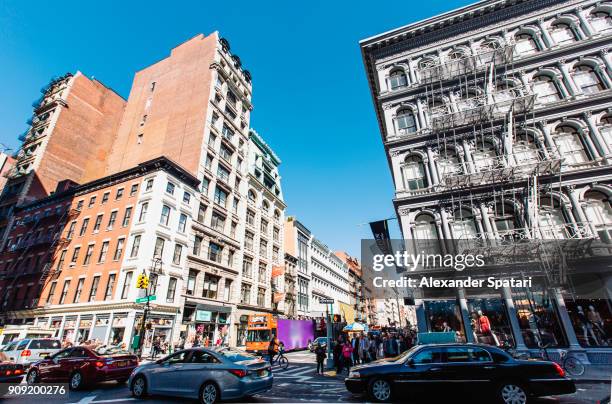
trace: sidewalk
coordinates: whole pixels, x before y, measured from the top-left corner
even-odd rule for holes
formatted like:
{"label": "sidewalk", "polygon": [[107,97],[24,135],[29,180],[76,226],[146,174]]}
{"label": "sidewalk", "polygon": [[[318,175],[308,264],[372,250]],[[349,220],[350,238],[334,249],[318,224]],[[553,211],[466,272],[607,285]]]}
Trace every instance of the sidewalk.
{"label": "sidewalk", "polygon": [[584,383],[612,383],[612,365],[591,365],[587,366],[584,375],[576,377],[571,376],[577,384]]}

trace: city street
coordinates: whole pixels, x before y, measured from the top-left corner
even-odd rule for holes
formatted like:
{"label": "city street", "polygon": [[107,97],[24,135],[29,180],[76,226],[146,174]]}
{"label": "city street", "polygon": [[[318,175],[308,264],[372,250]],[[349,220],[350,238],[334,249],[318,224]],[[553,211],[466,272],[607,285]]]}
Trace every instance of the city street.
{"label": "city street", "polygon": [[[272,390],[265,393],[251,398],[247,402],[273,403],[294,402],[365,402],[366,398],[351,394],[344,388],[343,377],[325,376],[315,375],[314,354],[307,351],[286,354],[290,362],[290,366],[285,370],[275,370],[274,375],[274,386]],[[54,399],[50,397],[45,397],[46,403],[123,403],[139,401],[132,397],[126,385],[119,385],[115,383],[103,383],[88,391],[70,392],[68,399]],[[587,383],[578,385],[578,392],[572,395],[541,398],[534,403],[575,403],[580,404],[609,403],[610,393],[610,385],[603,383]],[[149,404],[162,403],[181,403],[185,400],[157,396],[148,398],[145,402]],[[6,402],[39,402],[40,399],[18,399],[12,398]]]}

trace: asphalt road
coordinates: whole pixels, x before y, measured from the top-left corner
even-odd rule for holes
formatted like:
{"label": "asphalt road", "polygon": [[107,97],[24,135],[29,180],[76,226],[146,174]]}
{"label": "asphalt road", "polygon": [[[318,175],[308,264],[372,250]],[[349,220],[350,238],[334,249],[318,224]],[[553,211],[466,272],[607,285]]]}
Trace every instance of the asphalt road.
{"label": "asphalt road", "polygon": [[[342,377],[328,376],[320,376],[315,374],[314,355],[309,352],[287,353],[291,365],[285,370],[274,370],[274,389],[252,398],[247,402],[259,403],[342,402],[364,402],[367,398],[350,394],[345,388]],[[127,403],[141,401],[132,398],[127,386],[111,382],[98,385],[93,389],[87,391],[69,392],[67,397],[45,397],[44,404],[67,403],[91,404],[116,403]],[[543,404],[561,403],[584,404],[604,404],[609,402],[611,388],[610,384],[600,383],[579,384],[577,393],[563,396],[540,398],[534,403]],[[147,404],[168,403],[184,403],[186,400],[163,397],[150,397],[143,402]],[[13,403],[41,403],[43,399],[9,398],[4,402]]]}

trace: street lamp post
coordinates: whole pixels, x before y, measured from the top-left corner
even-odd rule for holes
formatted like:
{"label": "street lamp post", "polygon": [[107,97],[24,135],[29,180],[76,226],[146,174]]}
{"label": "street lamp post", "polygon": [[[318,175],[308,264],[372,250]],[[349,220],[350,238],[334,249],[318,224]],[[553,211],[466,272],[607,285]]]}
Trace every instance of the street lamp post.
{"label": "street lamp post", "polygon": [[[146,302],[139,333],[139,337],[136,352],[139,358],[142,359],[142,349],[144,341],[144,337],[146,330],[146,324],[147,318],[150,312],[150,292],[153,285],[148,285],[144,288],[145,292],[145,296]],[[162,267],[162,262],[160,257],[156,256],[152,258],[152,264],[150,269],[150,273],[161,273]],[[146,276],[146,272],[143,267],[142,275]],[[157,282],[157,278],[155,278],[155,282]]]}

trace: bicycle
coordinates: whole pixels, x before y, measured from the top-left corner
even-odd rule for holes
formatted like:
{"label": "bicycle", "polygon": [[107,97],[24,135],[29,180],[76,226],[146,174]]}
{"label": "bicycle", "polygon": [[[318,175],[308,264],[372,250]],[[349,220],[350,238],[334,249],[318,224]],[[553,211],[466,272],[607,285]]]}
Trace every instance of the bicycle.
{"label": "bicycle", "polygon": [[271,367],[274,366],[275,361],[279,366],[279,368],[284,370],[288,368],[289,364],[289,362],[282,351],[279,351],[279,352],[275,358],[274,358],[270,361],[271,365]]}
{"label": "bicycle", "polygon": [[539,344],[540,353],[540,357],[545,360],[552,361],[557,363],[571,376],[582,376],[585,372],[586,369],[585,366],[580,359],[576,357],[566,350],[560,350],[560,362],[553,361],[548,354],[547,350],[551,344]]}

